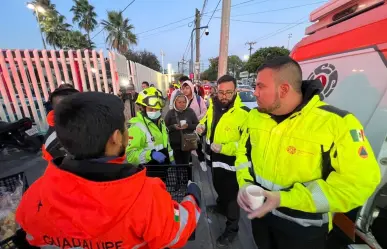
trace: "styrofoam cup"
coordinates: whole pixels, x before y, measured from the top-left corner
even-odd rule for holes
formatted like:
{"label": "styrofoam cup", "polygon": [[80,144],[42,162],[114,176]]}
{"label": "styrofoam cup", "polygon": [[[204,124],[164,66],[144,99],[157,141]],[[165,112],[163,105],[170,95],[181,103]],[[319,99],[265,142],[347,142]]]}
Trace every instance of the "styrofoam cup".
{"label": "styrofoam cup", "polygon": [[265,197],[263,196],[263,192],[264,190],[260,187],[255,185],[251,185],[246,188],[246,190],[250,203],[251,203],[250,208],[253,210],[255,210],[262,206],[264,202]]}
{"label": "styrofoam cup", "polygon": [[187,122],[186,120],[180,120],[180,126],[184,126]]}

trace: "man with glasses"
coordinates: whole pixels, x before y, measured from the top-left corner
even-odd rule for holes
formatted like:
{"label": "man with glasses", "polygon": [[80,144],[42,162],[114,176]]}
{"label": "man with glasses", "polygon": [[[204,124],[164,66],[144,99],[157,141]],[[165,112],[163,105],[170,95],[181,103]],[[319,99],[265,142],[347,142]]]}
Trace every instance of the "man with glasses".
{"label": "man with glasses", "polygon": [[161,91],[153,87],[149,87],[140,92],[135,103],[140,106],[141,110],[137,112],[137,116],[129,120],[130,126],[129,131],[129,141],[126,150],[127,161],[134,165],[146,165],[169,164],[174,164],[173,150],[172,149],[169,142],[168,132],[164,121],[161,117],[161,110],[165,105],[165,101],[161,92]]}
{"label": "man with glasses", "polygon": [[203,134],[206,129],[206,153],[211,162],[213,170],[213,181],[214,187],[218,194],[217,205],[214,207],[208,207],[207,211],[213,211],[225,215],[227,219],[225,232],[217,239],[217,246],[221,248],[230,246],[237,234],[239,228],[238,224],[240,213],[239,207],[237,203],[238,185],[236,177],[236,169],[234,165],[238,142],[240,140],[241,128],[248,116],[249,110],[242,102],[236,91],[236,79],[228,75],[224,75],[217,80],[218,93],[210,105],[206,115],[200,122],[196,130],[199,134]]}

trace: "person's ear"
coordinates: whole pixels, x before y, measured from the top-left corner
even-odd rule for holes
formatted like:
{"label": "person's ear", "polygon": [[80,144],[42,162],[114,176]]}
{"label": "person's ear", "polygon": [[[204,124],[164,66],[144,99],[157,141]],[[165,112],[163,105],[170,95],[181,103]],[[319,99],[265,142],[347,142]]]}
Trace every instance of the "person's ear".
{"label": "person's ear", "polygon": [[118,130],[115,130],[109,139],[109,141],[111,144],[118,145],[122,143],[122,136],[121,132],[117,129]]}
{"label": "person's ear", "polygon": [[286,96],[288,93],[290,89],[290,85],[286,83],[282,84],[279,87],[279,94],[280,98],[282,98],[286,97]]}

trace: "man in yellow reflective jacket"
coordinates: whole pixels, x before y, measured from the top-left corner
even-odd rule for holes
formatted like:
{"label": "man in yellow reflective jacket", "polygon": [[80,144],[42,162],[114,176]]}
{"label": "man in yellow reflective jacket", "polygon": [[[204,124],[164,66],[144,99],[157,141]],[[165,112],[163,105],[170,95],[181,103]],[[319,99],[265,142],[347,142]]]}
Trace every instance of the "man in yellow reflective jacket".
{"label": "man in yellow reflective jacket", "polygon": [[129,120],[130,126],[129,131],[129,142],[126,151],[127,161],[134,165],[146,164],[146,165],[169,164],[174,164],[173,152],[169,143],[169,139],[167,129],[163,119],[161,117],[161,111],[165,104],[161,91],[153,87],[149,87],[140,92],[135,103],[141,106],[141,111],[137,112],[137,116]]}
{"label": "man in yellow reflective jacket", "polygon": [[241,129],[247,117],[249,110],[241,101],[236,91],[236,80],[232,76],[226,75],[219,78],[217,82],[218,86],[218,95],[213,99],[205,117],[201,121],[197,128],[197,132],[201,134],[207,129],[206,136],[207,144],[206,153],[208,157],[212,162],[213,183],[215,189],[218,194],[217,206],[208,208],[214,211],[225,215],[227,219],[225,232],[217,239],[217,246],[221,248],[229,246],[237,234],[238,230],[239,212],[240,211],[237,203],[238,185],[236,178],[235,158],[238,142],[240,139]]}
{"label": "man in yellow reflective jacket", "polygon": [[[255,241],[259,249],[324,248],[327,233],[332,228],[332,213],[347,212],[364,204],[380,182],[380,170],[372,150],[364,134],[363,127],[354,115],[327,104],[320,100],[319,94],[322,89],[321,81],[302,81],[302,72],[299,64],[289,57],[280,57],[267,62],[258,69],[255,93],[259,107],[250,112],[238,148],[236,163],[239,187],[238,204],[249,213],[248,217],[252,220],[252,228]],[[264,189],[263,194],[266,199],[263,205],[255,210],[250,210],[251,202],[246,193],[246,187],[254,183]]]}

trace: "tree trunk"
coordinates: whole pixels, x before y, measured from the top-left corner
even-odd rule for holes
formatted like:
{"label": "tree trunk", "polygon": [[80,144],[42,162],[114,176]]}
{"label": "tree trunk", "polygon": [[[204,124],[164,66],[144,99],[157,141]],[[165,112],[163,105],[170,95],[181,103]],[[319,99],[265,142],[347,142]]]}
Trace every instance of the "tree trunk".
{"label": "tree trunk", "polygon": [[92,46],[91,45],[90,33],[87,29],[86,33],[87,32],[88,41],[89,45],[89,48],[90,50]]}

